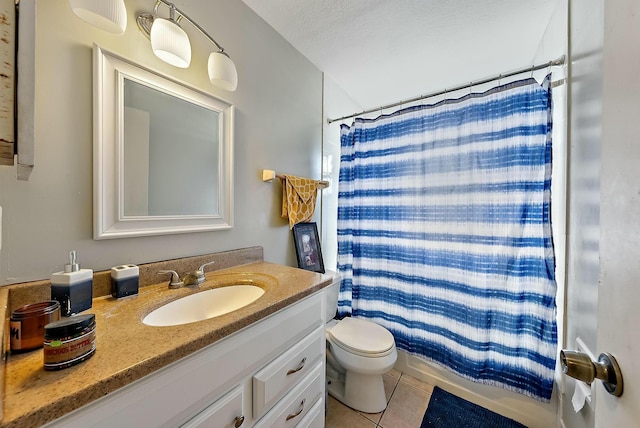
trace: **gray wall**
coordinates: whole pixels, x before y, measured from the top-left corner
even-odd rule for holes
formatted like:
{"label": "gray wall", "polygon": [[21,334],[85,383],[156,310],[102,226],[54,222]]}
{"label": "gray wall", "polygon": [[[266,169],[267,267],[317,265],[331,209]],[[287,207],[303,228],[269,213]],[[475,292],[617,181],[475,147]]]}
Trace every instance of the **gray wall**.
{"label": "gray wall", "polygon": [[[72,14],[67,0],[38,0],[37,5],[35,95],[36,165],[28,181],[17,181],[15,167],[0,167],[0,205],[3,210],[0,262],[0,285],[46,278],[63,267],[70,249],[77,250],[82,267],[99,270],[123,263],[142,263],[258,245],[264,246],[266,261],[296,266],[295,252],[286,219],[280,219],[281,187],[279,182],[263,183],[260,178],[262,168],[319,179],[321,167],[322,73],[239,0],[184,0],[174,2],[207,30],[230,54],[238,69],[239,83],[237,91],[232,93],[216,89],[207,81],[206,62],[211,46],[188,23],[183,24],[192,39],[193,57],[190,69],[178,69],[162,62],[152,54],[149,43],[138,30],[134,20],[137,11],[151,11],[154,2],[149,0],[126,0],[129,21],[125,35],[115,36],[92,27]],[[235,107],[234,187],[235,227],[228,231],[95,241],[92,236],[92,46],[94,42],[105,49],[231,102]],[[316,222],[321,218],[316,210]]]}

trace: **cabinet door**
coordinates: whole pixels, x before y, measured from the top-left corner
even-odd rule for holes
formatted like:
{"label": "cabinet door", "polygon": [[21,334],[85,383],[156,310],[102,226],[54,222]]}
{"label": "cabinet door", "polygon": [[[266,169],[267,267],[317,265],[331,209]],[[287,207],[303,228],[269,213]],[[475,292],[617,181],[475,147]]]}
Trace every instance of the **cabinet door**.
{"label": "cabinet door", "polygon": [[237,428],[242,426],[245,418],[242,414],[243,402],[243,388],[238,386],[218,400],[213,403],[181,427],[186,428],[203,428],[208,427]]}

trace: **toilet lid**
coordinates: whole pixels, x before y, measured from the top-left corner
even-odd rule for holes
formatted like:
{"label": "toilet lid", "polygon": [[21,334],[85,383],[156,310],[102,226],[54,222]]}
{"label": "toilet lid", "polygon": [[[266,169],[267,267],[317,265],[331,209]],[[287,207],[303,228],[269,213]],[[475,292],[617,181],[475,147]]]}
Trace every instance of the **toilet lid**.
{"label": "toilet lid", "polygon": [[379,354],[384,353],[390,350],[395,346],[395,342],[391,333],[383,327],[370,321],[350,317],[346,317],[326,332],[336,344],[347,350],[353,351],[358,354]]}

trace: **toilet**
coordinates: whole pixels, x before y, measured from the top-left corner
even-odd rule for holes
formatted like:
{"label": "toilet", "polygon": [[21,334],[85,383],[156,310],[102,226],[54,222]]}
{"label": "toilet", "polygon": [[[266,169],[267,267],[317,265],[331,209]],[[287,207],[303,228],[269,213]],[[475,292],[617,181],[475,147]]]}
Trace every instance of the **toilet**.
{"label": "toilet", "polygon": [[337,308],[340,283],[340,277],[336,276],[332,284],[325,289],[326,339],[327,369],[326,368],[328,394],[344,404],[356,410],[367,413],[378,413],[383,411],[387,405],[383,382],[383,374],[392,369],[397,359],[397,352],[393,336],[387,329],[371,321],[349,317],[339,320],[333,319]]}

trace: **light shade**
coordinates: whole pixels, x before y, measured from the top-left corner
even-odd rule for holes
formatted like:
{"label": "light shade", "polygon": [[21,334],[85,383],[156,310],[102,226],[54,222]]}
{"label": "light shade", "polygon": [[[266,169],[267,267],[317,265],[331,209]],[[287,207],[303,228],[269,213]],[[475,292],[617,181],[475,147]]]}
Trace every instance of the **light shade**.
{"label": "light shade", "polygon": [[170,64],[182,68],[187,68],[191,60],[191,47],[189,39],[185,31],[174,21],[170,19],[159,18],[155,18],[151,27],[150,38],[153,52],[157,57]]}
{"label": "light shade", "polygon": [[225,54],[221,52],[214,52],[210,54],[208,61],[208,73],[211,83],[216,86],[227,91],[235,91],[237,87],[238,79],[236,67],[232,60]]}
{"label": "light shade", "polygon": [[124,0],[69,0],[72,11],[80,18],[96,27],[111,33],[118,34],[123,34],[127,25],[127,15]]}

